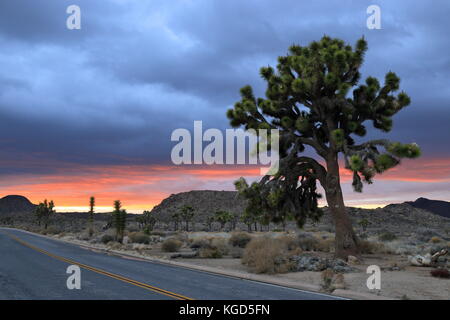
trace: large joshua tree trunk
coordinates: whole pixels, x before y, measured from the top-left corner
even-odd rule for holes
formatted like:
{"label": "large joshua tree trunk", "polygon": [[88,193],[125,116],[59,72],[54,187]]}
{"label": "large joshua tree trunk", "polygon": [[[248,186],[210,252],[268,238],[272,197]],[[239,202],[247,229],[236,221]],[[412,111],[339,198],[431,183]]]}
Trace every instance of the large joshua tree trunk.
{"label": "large joshua tree trunk", "polygon": [[346,212],[341,188],[339,172],[339,165],[337,159],[337,155],[332,155],[327,160],[327,167],[326,184],[325,188],[327,202],[335,225],[335,256],[346,260],[349,255],[358,255],[359,252],[358,247],[358,241],[350,219]]}

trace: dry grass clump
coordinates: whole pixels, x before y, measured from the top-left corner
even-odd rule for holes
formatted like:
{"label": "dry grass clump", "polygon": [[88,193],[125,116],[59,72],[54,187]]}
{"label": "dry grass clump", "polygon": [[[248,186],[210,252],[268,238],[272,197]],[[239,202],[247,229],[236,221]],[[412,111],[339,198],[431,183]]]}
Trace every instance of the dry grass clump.
{"label": "dry grass clump", "polygon": [[316,251],[325,252],[334,252],[335,248],[335,239],[333,238],[330,238],[326,239],[319,239],[317,243],[316,244]]}
{"label": "dry grass clump", "polygon": [[337,289],[344,289],[347,287],[346,286],[343,273],[336,273],[331,269],[326,269],[321,273],[321,277],[322,281],[321,286],[322,290],[330,293]]}
{"label": "dry grass clump", "polygon": [[286,240],[266,237],[259,237],[251,240],[246,247],[242,259],[242,263],[248,266],[251,272],[258,273],[266,273],[271,274],[288,272],[292,267],[292,262],[289,261],[289,254],[288,243]]}
{"label": "dry grass clump", "polygon": [[199,250],[199,257],[202,258],[207,258],[218,259],[223,257],[223,255],[219,249],[215,248],[203,248]]}
{"label": "dry grass clump", "polygon": [[163,237],[167,235],[166,232],[162,231],[152,231],[148,233],[150,234],[148,235],[154,236],[158,236]]}
{"label": "dry grass clump", "polygon": [[164,240],[161,247],[162,251],[167,252],[175,252],[179,251],[182,245],[182,243],[180,240],[172,238],[171,238]]}
{"label": "dry grass clump", "polygon": [[363,254],[369,254],[382,253],[386,252],[386,250],[385,246],[381,243],[377,242],[373,242],[366,240],[360,240],[358,244],[360,252]]}
{"label": "dry grass clump", "polygon": [[386,242],[387,241],[392,241],[396,239],[397,239],[397,237],[394,233],[390,232],[384,232],[378,236],[379,240],[382,241]]}
{"label": "dry grass clump", "polygon": [[60,233],[63,231],[59,228],[51,225],[52,226],[48,226],[47,229],[43,229],[40,233],[44,235],[55,235]]}
{"label": "dry grass clump", "polygon": [[230,250],[230,254],[232,257],[233,258],[241,259],[243,257],[244,251],[245,249],[238,247],[231,247]]}
{"label": "dry grass clump", "polygon": [[325,252],[329,253],[330,252],[334,252],[335,247],[334,238],[332,237],[326,237],[318,238],[311,234],[305,233],[300,233],[296,240],[296,246],[305,251],[314,251]]}
{"label": "dry grass clump", "polygon": [[237,233],[233,233],[229,240],[230,245],[234,247],[245,248],[247,244],[251,241],[252,238],[248,233],[244,232],[235,232]]}
{"label": "dry grass clump", "polygon": [[442,242],[442,239],[440,237],[434,236],[429,240],[429,242],[434,243],[438,243]]}
{"label": "dry grass clump", "polygon": [[204,258],[221,258],[226,255],[230,252],[230,248],[226,239],[220,238],[199,238],[194,240],[190,246],[193,250],[198,250],[199,257]]}
{"label": "dry grass clump", "polygon": [[106,244],[115,240],[115,237],[109,234],[105,234],[101,237],[100,241],[104,244]]}
{"label": "dry grass clump", "polygon": [[196,249],[209,248],[211,244],[210,239],[211,238],[207,238],[201,237],[203,238],[197,238],[192,241],[190,245],[191,250],[192,249]]}
{"label": "dry grass clump", "polygon": [[297,244],[302,250],[307,251],[316,251],[319,240],[313,236],[307,233],[300,233],[298,236],[297,240]]}
{"label": "dry grass clump", "polygon": [[115,250],[119,250],[123,248],[123,245],[121,243],[114,241],[112,242],[108,242],[108,244],[107,244],[110,249]]}
{"label": "dry grass clump", "polygon": [[128,236],[130,241],[133,243],[145,244],[149,244],[150,242],[150,237],[146,234],[143,232],[131,232]]}

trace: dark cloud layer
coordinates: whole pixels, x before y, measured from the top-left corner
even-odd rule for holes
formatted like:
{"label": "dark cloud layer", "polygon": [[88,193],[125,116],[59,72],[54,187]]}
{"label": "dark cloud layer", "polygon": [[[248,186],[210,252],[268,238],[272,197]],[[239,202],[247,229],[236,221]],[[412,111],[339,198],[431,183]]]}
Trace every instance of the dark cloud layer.
{"label": "dark cloud layer", "polygon": [[[1,169],[0,174],[51,171],[51,167],[40,166],[44,160],[57,166],[62,163],[102,165],[136,163],[160,163],[169,161],[171,147],[170,134],[173,129],[181,127],[191,128],[194,120],[203,120],[206,127],[227,128],[225,110],[238,99],[238,88],[248,83],[255,86],[260,95],[265,91],[258,74],[259,67],[269,64],[275,65],[277,56],[285,53],[291,43],[306,44],[326,34],[343,39],[353,44],[362,34],[369,40],[369,50],[362,73],[382,77],[391,69],[402,77],[402,88],[411,95],[413,104],[396,116],[392,137],[398,140],[419,142],[428,156],[448,156],[448,125],[450,118],[449,104],[450,46],[448,14],[450,5],[449,1],[375,1],[382,8],[382,30],[367,30],[366,25],[366,8],[374,1],[218,1],[187,1],[13,0],[3,0],[0,5],[0,155],[9,164]],[[66,7],[77,3],[82,9],[82,30],[70,31],[65,28]]]}

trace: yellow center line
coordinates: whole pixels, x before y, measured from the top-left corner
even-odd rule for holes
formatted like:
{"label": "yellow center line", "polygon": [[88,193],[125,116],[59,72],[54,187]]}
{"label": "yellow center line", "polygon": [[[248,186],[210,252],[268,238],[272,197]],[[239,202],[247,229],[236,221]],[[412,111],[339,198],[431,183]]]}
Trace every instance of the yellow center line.
{"label": "yellow center line", "polygon": [[34,250],[58,260],[68,263],[72,265],[77,265],[82,268],[116,279],[139,287],[155,292],[174,298],[180,300],[192,300],[194,299],[175,293],[153,286],[131,279],[115,274],[87,265],[76,262],[76,261],[59,256],[34,246],[15,236],[8,233],[8,236],[23,245]]}

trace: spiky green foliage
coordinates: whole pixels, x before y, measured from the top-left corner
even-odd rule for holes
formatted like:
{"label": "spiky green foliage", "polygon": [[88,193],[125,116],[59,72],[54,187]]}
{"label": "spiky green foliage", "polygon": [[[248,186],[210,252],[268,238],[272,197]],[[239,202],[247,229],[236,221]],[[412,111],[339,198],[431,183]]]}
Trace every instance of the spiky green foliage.
{"label": "spiky green foliage", "polygon": [[240,181],[235,187],[248,198],[250,211],[259,210],[269,215],[274,222],[293,217],[301,227],[308,218],[317,219],[322,215],[316,201],[321,197],[316,191],[317,180],[327,190],[330,186],[327,176],[327,168],[314,158],[300,155],[307,148],[311,149],[328,163],[337,159],[340,153],[345,160],[345,167],[353,172],[353,186],[355,191],[362,191],[362,181],[371,183],[374,176],[400,164],[400,158],[417,158],[420,154],[420,148],[415,144],[403,144],[386,140],[373,140],[360,144],[356,143],[355,137],[365,137],[368,123],[372,123],[374,128],[388,133],[393,126],[392,116],[410,104],[410,99],[405,92],[396,93],[400,87],[400,78],[393,72],[387,72],[383,83],[373,77],[369,77],[360,84],[360,70],[367,48],[367,43],[364,38],[359,39],[354,47],[341,40],[325,36],[319,41],[314,41],[307,46],[291,45],[288,55],[279,57],[276,70],[270,66],[261,68],[260,75],[268,83],[264,98],[255,98],[252,87],[247,85],[241,89],[241,100],[226,112],[232,126],[248,129],[268,128],[280,130],[279,152],[280,156],[280,170],[275,176],[266,176],[259,182],[249,186]]}
{"label": "spiky green foliage", "polygon": [[54,208],[55,206],[53,200],[49,201],[48,202],[46,198],[43,203],[41,201],[35,209],[35,214],[39,227],[42,223],[44,225],[44,229],[47,229],[51,217],[55,212]]}
{"label": "spiky green foliage", "polygon": [[116,240],[120,242],[122,242],[123,239],[126,226],[126,221],[127,215],[126,210],[122,209],[122,205],[120,200],[115,200],[114,203],[113,220],[113,224],[116,231]]}
{"label": "spiky green foliage", "polygon": [[141,229],[143,229],[145,233],[149,234],[153,230],[155,225],[157,221],[156,217],[149,211],[146,210],[139,216],[136,219]]}
{"label": "spiky green foliage", "polygon": [[214,216],[215,220],[216,221],[221,224],[221,229],[224,229],[226,223],[232,222],[234,218],[234,216],[232,213],[225,211],[217,211]]}

